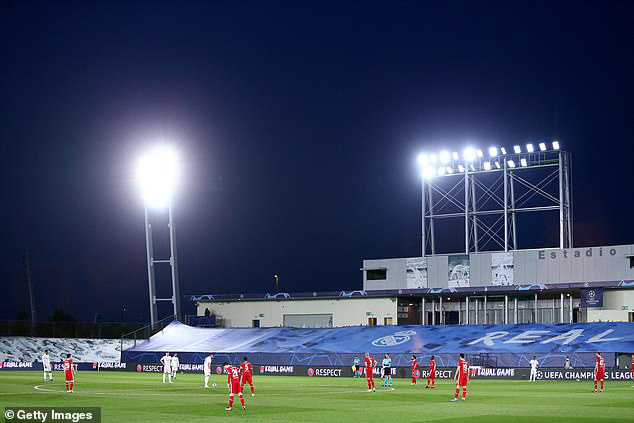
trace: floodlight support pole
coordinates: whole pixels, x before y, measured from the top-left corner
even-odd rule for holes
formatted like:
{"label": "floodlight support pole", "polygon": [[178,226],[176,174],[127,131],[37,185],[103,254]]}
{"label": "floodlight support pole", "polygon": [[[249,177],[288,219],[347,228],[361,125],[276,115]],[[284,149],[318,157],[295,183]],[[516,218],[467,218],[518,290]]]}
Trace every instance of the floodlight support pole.
{"label": "floodlight support pole", "polygon": [[464,204],[465,210],[465,254],[469,254],[469,187],[468,166],[465,162],[465,176],[464,180],[465,200]]}
{"label": "floodlight support pole", "polygon": [[504,189],[503,187],[504,195],[503,193],[504,203],[504,251],[508,253],[508,180],[507,161],[503,160],[504,164],[503,173],[503,181]]}
{"label": "floodlight support pole", "polygon": [[429,185],[427,189],[429,193],[429,201],[430,223],[431,246],[431,254],[435,256],[435,231],[433,206],[432,187],[431,179],[427,185]]}
{"label": "floodlight support pole", "polygon": [[471,198],[473,213],[473,230],[474,246],[474,250],[477,254],[479,251],[478,232],[477,227],[477,219],[476,196],[476,188],[475,181],[472,176],[471,187]]}
{"label": "floodlight support pole", "polygon": [[421,237],[422,237],[421,244],[421,257],[426,257],[426,221],[425,217],[426,211],[426,203],[425,198],[426,194],[425,189],[425,178],[421,175],[421,206],[422,210],[421,221],[422,226]]}
{"label": "floodlight support pole", "polygon": [[181,317],[180,298],[180,293],[178,271],[175,226],[173,207],[170,202],[168,213],[169,213],[169,223],[168,221],[170,237],[170,259],[172,282],[172,300],[175,319],[180,321]]}
{"label": "floodlight support pole", "polygon": [[514,183],[514,179],[513,172],[509,172],[510,194],[510,200],[512,212],[511,213],[512,226],[513,248],[515,250],[517,250],[517,242],[516,221],[515,202]]}
{"label": "floodlight support pole", "polygon": [[145,225],[146,245],[146,251],[148,275],[149,294],[150,314],[150,322],[153,329],[156,323],[157,315],[156,295],[155,278],[153,251],[153,245],[151,225],[149,217],[149,212],[147,206],[144,206]]}
{"label": "floodlight support pole", "polygon": [[564,219],[564,196],[563,189],[564,191],[563,182],[563,166],[562,153],[560,150],[559,157],[559,170],[558,174],[559,178],[559,210],[560,244],[560,249],[565,249]]}

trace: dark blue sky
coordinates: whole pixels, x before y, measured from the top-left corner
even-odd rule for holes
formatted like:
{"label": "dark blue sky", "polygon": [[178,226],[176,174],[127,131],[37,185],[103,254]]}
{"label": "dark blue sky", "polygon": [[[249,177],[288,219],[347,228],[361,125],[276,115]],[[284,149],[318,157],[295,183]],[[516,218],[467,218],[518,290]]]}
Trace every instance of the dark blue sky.
{"label": "dark blue sky", "polygon": [[[186,184],[176,206],[182,293],[272,291],[274,273],[280,273],[283,291],[359,289],[362,258],[413,256],[419,254],[419,181],[414,159],[418,151],[473,146],[505,145],[557,138],[573,157],[575,245],[633,243],[631,169],[634,105],[634,3],[628,1],[372,2],[329,1],[69,2],[3,1],[0,10],[0,141],[2,186],[0,276],[5,294],[0,297],[0,318],[13,318],[28,306],[19,256],[30,252],[39,318],[46,318],[56,306],[85,321],[99,313],[106,319],[119,319],[123,305],[129,308],[128,319],[148,314],[142,206],[131,180],[131,169],[142,148],[161,136],[174,140],[185,157]],[[552,228],[530,227],[523,230],[524,247],[548,244],[554,239]]]}

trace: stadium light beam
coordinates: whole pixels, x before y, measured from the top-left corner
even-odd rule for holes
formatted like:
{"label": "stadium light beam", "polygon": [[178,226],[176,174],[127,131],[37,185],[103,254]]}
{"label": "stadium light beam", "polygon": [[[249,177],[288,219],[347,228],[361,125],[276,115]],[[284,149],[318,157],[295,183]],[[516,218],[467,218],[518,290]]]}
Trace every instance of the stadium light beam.
{"label": "stadium light beam", "polygon": [[488,151],[489,151],[489,156],[492,157],[497,157],[498,153],[498,149],[495,147],[490,147]]}
{"label": "stadium light beam", "polygon": [[476,158],[476,151],[472,148],[466,148],[463,153],[463,157],[466,162],[471,162],[475,160]]}

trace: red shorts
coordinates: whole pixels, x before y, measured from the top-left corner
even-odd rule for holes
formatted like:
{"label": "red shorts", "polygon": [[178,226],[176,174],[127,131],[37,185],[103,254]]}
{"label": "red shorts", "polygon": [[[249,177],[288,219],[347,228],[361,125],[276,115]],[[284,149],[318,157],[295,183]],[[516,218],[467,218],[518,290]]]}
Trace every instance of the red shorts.
{"label": "red shorts", "polygon": [[242,375],[242,379],[241,381],[242,385],[246,384],[247,382],[252,385],[253,384],[252,379],[252,374],[250,373],[245,373]]}
{"label": "red shorts", "polygon": [[596,373],[595,379],[596,378],[598,380],[604,379],[604,370],[598,370]]}
{"label": "red shorts", "polygon": [[459,376],[458,385],[461,386],[467,386],[468,382],[468,377],[464,376],[460,377]]}
{"label": "red shorts", "polygon": [[230,383],[230,393],[236,394],[241,392],[241,388],[240,381],[238,380],[234,380],[232,379]]}
{"label": "red shorts", "polygon": [[367,369],[366,367],[366,379],[373,379],[373,370],[371,369]]}
{"label": "red shorts", "polygon": [[66,371],[65,372],[65,381],[68,382],[74,382],[74,377],[72,372]]}

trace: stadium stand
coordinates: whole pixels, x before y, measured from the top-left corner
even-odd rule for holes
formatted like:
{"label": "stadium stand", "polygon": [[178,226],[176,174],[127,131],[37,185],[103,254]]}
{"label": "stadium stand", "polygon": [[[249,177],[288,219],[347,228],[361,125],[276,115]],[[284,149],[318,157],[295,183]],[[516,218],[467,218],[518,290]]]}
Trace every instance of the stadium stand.
{"label": "stadium stand", "polygon": [[10,361],[15,362],[41,362],[41,356],[44,350],[48,349],[52,361],[62,361],[66,353],[71,353],[77,362],[118,362],[121,358],[121,346],[128,348],[133,345],[133,341],[117,339],[93,339],[59,338],[15,337],[0,337],[0,362]]}

